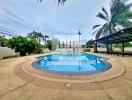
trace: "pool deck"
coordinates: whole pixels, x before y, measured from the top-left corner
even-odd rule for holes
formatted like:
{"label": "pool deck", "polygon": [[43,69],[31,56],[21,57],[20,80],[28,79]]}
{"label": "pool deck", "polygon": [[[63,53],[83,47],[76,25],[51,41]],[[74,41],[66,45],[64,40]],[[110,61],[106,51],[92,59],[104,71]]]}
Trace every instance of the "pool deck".
{"label": "pool deck", "polygon": [[0,100],[132,100],[132,57],[121,57],[108,55],[100,54],[96,54],[98,55],[109,58],[108,62],[112,63],[112,67],[115,68],[110,72],[106,72],[95,75],[81,75],[75,76],[69,75],[60,75],[52,73],[45,72],[42,76],[42,73],[40,73],[33,69],[31,69],[31,62],[34,61],[35,56],[31,56],[16,58],[9,59],[0,61]]}

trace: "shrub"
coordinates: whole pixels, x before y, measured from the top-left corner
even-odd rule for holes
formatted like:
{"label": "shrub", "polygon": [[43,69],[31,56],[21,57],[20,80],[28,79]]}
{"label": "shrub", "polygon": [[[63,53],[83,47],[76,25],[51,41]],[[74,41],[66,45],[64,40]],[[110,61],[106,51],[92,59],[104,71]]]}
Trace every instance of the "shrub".
{"label": "shrub", "polygon": [[92,50],[90,48],[86,48],[85,47],[84,52],[90,52]]}
{"label": "shrub", "polygon": [[18,53],[19,52],[21,56],[25,56],[28,52],[28,54],[35,53],[40,53],[42,50],[42,46],[34,39],[28,39],[24,37],[20,36],[18,37],[14,37],[10,39],[9,40],[7,44],[8,47],[14,49],[16,53],[17,52]]}
{"label": "shrub", "polygon": [[[114,45],[115,48],[119,48],[121,51],[123,49],[122,44],[123,43],[118,43]],[[132,47],[132,43],[128,42],[125,42],[124,45],[125,49],[127,47]]]}
{"label": "shrub", "polygon": [[20,36],[18,37],[14,37],[11,39],[9,39],[8,44],[7,42],[8,47],[13,49],[16,51],[14,52],[19,52],[21,56],[25,56],[28,51],[28,40],[25,38]]}
{"label": "shrub", "polygon": [[28,54],[35,53],[41,53],[42,51],[43,46],[40,44],[34,39],[29,39],[28,42],[29,46],[28,47]]}
{"label": "shrub", "polygon": [[6,45],[7,40],[8,41],[3,34],[3,36],[0,35],[0,45],[1,47],[5,47]]}
{"label": "shrub", "polygon": [[52,42],[53,41],[49,40],[48,39],[46,47],[50,50],[52,50]]}

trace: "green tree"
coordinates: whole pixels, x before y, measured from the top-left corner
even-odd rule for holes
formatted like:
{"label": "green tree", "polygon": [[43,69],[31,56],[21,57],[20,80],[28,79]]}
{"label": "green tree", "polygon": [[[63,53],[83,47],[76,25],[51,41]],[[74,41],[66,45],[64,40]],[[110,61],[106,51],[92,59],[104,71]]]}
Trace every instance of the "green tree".
{"label": "green tree", "polygon": [[[129,0],[111,0],[110,12],[108,14],[108,12],[103,6],[102,11],[102,13],[98,13],[97,17],[98,17],[105,21],[105,23],[104,24],[100,24],[93,26],[93,29],[96,29],[95,31],[95,32],[92,33],[95,34],[96,39],[100,38],[101,36],[105,36],[113,33],[118,31],[122,28],[131,27],[132,25],[132,20],[131,22],[132,17],[132,13],[130,9],[132,5],[132,4],[126,2]],[[97,29],[95,28],[99,28]]]}
{"label": "green tree", "polygon": [[49,50],[52,50],[52,41],[50,40],[48,40],[46,46]]}
{"label": "green tree", "polygon": [[43,41],[44,39],[44,44],[47,44],[47,39],[50,37],[48,35],[44,35]]}
{"label": "green tree", "polygon": [[29,39],[28,42],[28,54],[35,53],[41,53],[42,51],[42,45],[41,45],[34,39]]}
{"label": "green tree", "polygon": [[15,52],[20,53],[21,56],[25,56],[27,54],[36,53],[40,53],[42,50],[42,46],[34,39],[28,39],[24,37],[20,36],[16,37],[14,37],[8,40],[7,45],[8,47],[15,50]]}
{"label": "green tree", "polygon": [[5,47],[6,45],[7,40],[3,34],[1,37],[0,35],[0,45],[1,47]]}
{"label": "green tree", "polygon": [[17,52],[19,52],[21,56],[25,56],[28,51],[28,40],[25,38],[21,36],[17,37],[13,37],[12,39],[9,39],[8,44],[7,42],[8,47],[15,50],[15,52],[19,53]]}
{"label": "green tree", "polygon": [[45,41],[45,37],[42,33],[34,31],[30,33],[26,36],[29,38],[33,38],[36,39],[40,44],[41,40]]}
{"label": "green tree", "polygon": [[[119,48],[121,51],[123,49],[122,44],[123,43],[118,43],[114,45],[115,48]],[[125,49],[127,47],[132,47],[132,43],[128,42],[125,42],[124,45]]]}
{"label": "green tree", "polygon": [[88,42],[87,40],[86,47],[87,48],[91,48],[93,46],[94,42],[93,40],[89,40]]}
{"label": "green tree", "polygon": [[59,40],[55,38],[51,40],[52,42],[52,50],[56,50],[59,46]]}

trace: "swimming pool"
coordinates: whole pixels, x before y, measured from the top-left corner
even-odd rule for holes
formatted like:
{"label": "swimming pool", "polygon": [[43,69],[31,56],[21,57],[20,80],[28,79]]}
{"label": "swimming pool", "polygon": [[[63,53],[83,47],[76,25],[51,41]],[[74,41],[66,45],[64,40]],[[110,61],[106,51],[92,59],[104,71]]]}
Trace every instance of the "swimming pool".
{"label": "swimming pool", "polygon": [[105,71],[111,68],[111,65],[109,63],[105,62],[106,58],[101,57],[86,53],[57,53],[55,54],[51,54],[43,56],[38,57],[38,61],[33,62],[33,67],[38,69],[42,71],[47,71],[60,73],[65,74],[91,74]]}

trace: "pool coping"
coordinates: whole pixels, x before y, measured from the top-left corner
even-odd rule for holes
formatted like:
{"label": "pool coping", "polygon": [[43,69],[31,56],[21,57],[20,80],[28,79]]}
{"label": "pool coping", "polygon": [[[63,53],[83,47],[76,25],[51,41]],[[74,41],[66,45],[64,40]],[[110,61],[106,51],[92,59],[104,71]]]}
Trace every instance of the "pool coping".
{"label": "pool coping", "polygon": [[[110,64],[111,62],[112,68],[104,72],[98,73],[91,75],[61,75],[57,73],[46,72],[42,72],[32,67],[31,63],[37,60],[34,58],[33,58],[29,60],[24,62],[20,65],[15,67],[15,73],[21,78],[27,81],[26,77],[23,77],[22,74],[24,75],[25,74],[30,76],[30,78],[34,78],[42,81],[44,80],[52,82],[67,83],[77,84],[90,83],[101,82],[111,80],[118,77],[122,76],[125,72],[125,69],[123,65],[116,63],[117,62],[110,59],[108,61]],[[21,75],[17,72],[21,72],[22,73]]]}

